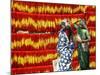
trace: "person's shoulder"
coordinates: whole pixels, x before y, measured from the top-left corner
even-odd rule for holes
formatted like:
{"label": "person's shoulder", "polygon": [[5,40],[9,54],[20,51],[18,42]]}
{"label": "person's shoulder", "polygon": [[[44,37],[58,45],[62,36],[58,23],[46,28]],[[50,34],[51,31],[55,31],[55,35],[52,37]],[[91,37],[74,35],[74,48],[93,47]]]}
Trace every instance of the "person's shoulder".
{"label": "person's shoulder", "polygon": [[64,30],[62,29],[61,28],[59,32],[62,32]]}
{"label": "person's shoulder", "polygon": [[63,33],[64,32],[62,28],[59,32],[59,33]]}
{"label": "person's shoulder", "polygon": [[64,30],[62,28],[59,32],[59,36],[64,36]]}

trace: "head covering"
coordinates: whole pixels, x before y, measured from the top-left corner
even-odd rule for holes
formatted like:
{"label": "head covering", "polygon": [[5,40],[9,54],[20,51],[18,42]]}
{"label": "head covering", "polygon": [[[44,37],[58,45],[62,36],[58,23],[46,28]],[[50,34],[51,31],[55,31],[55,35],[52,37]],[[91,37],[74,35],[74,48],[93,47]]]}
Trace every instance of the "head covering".
{"label": "head covering", "polygon": [[60,26],[61,25],[65,25],[64,26],[66,25],[65,22],[61,22]]}
{"label": "head covering", "polygon": [[85,28],[87,29],[86,22],[84,19],[80,19],[80,25]]}
{"label": "head covering", "polygon": [[69,22],[68,19],[64,19],[64,21],[63,19],[60,25],[69,26],[71,25],[67,22]]}

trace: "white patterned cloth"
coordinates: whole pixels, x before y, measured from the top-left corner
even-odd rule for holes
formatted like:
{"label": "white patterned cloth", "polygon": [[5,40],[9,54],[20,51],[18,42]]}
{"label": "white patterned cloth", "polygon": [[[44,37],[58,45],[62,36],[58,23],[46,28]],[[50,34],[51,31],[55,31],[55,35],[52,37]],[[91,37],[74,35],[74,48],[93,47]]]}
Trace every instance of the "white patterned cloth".
{"label": "white patterned cloth", "polygon": [[60,55],[59,60],[57,63],[58,65],[56,66],[59,66],[59,70],[58,68],[57,71],[70,71],[71,69],[71,65],[72,55],[74,47],[72,46],[74,46],[73,42],[69,42],[69,40],[67,34],[61,29],[60,33],[59,34],[59,40],[57,46],[57,51],[59,54]]}

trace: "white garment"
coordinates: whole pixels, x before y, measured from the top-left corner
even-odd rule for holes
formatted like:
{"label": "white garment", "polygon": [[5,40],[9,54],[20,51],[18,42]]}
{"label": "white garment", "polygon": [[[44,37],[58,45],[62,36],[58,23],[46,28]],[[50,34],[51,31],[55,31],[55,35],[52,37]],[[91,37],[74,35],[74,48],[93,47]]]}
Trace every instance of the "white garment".
{"label": "white garment", "polygon": [[53,71],[55,72],[59,70],[59,64],[60,58],[56,58],[58,59],[53,60],[52,65],[53,63]]}

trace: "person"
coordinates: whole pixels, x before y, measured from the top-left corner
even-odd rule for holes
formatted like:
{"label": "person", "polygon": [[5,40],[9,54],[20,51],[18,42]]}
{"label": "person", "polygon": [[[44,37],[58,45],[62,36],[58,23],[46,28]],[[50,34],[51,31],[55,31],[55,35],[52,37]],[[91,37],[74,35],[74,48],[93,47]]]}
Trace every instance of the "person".
{"label": "person", "polygon": [[66,19],[64,19],[61,23],[61,27],[63,28],[59,31],[58,42],[57,47],[57,51],[59,55],[59,59],[58,63],[59,67],[58,71],[68,71],[72,70],[71,67],[72,53],[73,53],[74,45],[72,37],[72,32],[70,26],[70,21],[69,21]]}
{"label": "person", "polygon": [[90,37],[86,24],[85,20],[81,19],[80,18],[79,24],[78,26],[75,22],[74,26],[77,30],[77,35],[76,33],[77,39],[76,37],[78,44],[77,42],[78,50],[78,58],[80,66],[81,71],[82,70],[86,70],[89,69],[89,45]]}

